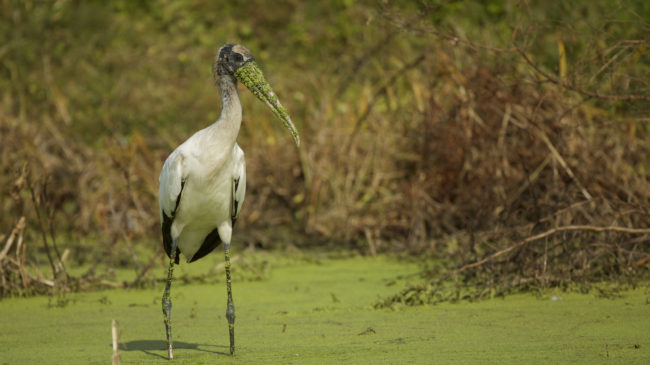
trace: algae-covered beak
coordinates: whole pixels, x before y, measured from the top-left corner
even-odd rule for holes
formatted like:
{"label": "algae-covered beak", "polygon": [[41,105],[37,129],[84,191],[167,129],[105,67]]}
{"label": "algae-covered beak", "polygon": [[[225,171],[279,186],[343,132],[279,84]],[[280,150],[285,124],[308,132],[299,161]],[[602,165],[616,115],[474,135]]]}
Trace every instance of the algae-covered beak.
{"label": "algae-covered beak", "polygon": [[290,118],[286,109],[281,104],[277,97],[264,77],[262,72],[258,67],[254,61],[249,61],[237,69],[234,73],[235,78],[243,84],[259,99],[265,102],[271,108],[273,112],[282,122],[292,136],[297,146],[300,146],[300,138],[298,132]]}

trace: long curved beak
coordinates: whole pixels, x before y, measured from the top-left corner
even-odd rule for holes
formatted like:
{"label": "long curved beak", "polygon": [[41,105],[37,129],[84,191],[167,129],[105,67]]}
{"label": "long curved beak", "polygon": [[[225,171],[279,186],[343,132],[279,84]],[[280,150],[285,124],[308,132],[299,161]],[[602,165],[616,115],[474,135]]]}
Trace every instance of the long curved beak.
{"label": "long curved beak", "polygon": [[254,61],[249,61],[237,69],[234,74],[235,78],[243,84],[259,99],[265,102],[267,105],[282,122],[293,138],[298,147],[300,144],[300,138],[297,130],[290,118],[286,109],[281,104],[277,97],[264,77],[262,72]]}

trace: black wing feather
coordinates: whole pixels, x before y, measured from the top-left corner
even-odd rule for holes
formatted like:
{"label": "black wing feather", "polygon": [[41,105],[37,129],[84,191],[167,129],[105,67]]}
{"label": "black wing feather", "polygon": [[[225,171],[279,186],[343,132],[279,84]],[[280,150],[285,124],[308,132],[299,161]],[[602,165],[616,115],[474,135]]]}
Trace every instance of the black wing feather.
{"label": "black wing feather", "polygon": [[[171,217],[167,215],[164,210],[162,211],[163,219],[162,225],[163,245],[166,253],[169,258],[171,258],[171,248],[173,240],[171,234],[171,228],[175,215],[177,209],[179,205],[185,183],[184,179],[181,183],[181,189],[176,200],[174,211],[171,213]],[[177,247],[177,252],[175,260],[175,264],[179,264],[180,248]]]}
{"label": "black wing feather", "polygon": [[238,217],[236,212],[237,212],[239,205],[240,202],[235,198],[235,193],[238,189],[239,188],[240,178],[237,178],[233,180],[234,186],[233,194],[232,198],[233,200],[231,216],[231,225],[234,230],[235,224],[236,222]]}
{"label": "black wing feather", "polygon": [[208,234],[205,239],[198,251],[194,255],[189,262],[193,262],[205,256],[211,252],[222,243],[222,242],[218,233],[218,229],[216,228]]}

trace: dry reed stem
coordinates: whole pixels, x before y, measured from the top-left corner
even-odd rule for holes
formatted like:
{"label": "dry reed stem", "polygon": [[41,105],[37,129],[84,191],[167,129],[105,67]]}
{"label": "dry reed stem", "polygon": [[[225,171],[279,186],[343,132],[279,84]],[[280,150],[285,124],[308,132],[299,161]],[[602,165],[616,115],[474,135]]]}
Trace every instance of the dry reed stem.
{"label": "dry reed stem", "polygon": [[28,183],[29,188],[31,195],[33,206],[36,214],[42,237],[43,242],[43,246],[47,255],[51,268],[53,278],[56,278],[57,274],[56,266],[52,257],[47,239],[47,234],[41,218],[39,207],[36,196],[34,187]]}
{"label": "dry reed stem", "polygon": [[548,147],[554,157],[560,164],[570,178],[573,179],[580,189],[582,193],[587,200],[591,200],[592,196],[587,190],[584,186],[576,177],[572,170],[568,165],[565,160],[560,154],[548,137],[541,129],[537,128],[536,127],[536,131],[540,137]]}
{"label": "dry reed stem", "polygon": [[0,253],[0,261],[4,259],[7,255],[13,244],[15,240],[15,238],[22,234],[22,233],[25,228],[25,218],[26,217],[22,216],[15,225],[6,241],[4,249]]}

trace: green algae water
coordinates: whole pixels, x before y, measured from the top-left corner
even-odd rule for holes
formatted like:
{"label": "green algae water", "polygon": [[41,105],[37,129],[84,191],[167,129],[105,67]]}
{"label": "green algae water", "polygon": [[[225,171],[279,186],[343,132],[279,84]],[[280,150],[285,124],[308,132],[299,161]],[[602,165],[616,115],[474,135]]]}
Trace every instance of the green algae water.
{"label": "green algae water", "polygon": [[[519,295],[479,302],[378,310],[372,308],[378,298],[395,293],[405,283],[393,278],[416,273],[418,269],[415,264],[382,257],[372,258],[357,257],[292,263],[274,269],[264,281],[232,281],[236,313],[236,356],[230,358],[227,322],[224,315],[226,300],[224,280],[208,284],[183,284],[181,279],[172,286],[175,364],[250,363],[310,364],[349,363],[355,364],[510,363],[589,363],[650,364],[650,294],[647,288],[628,291],[617,299],[601,299],[594,296],[554,292],[542,297]],[[0,364],[107,364],[111,358],[111,319],[119,321],[121,364],[169,364],[160,302],[163,286],[158,288],[143,290],[114,290],[66,295],[67,305],[57,308],[48,297],[4,299],[0,303]],[[210,255],[203,265],[179,265],[178,276],[193,275],[218,262],[220,255]]]}

